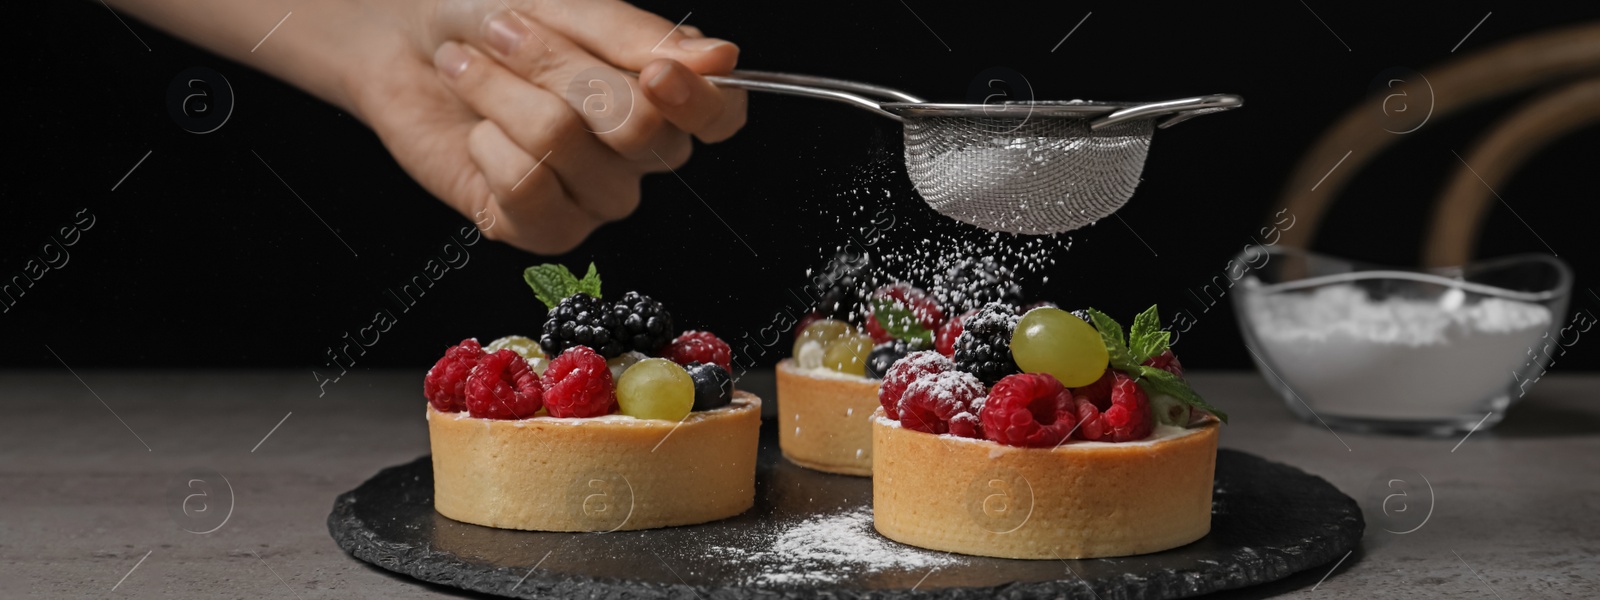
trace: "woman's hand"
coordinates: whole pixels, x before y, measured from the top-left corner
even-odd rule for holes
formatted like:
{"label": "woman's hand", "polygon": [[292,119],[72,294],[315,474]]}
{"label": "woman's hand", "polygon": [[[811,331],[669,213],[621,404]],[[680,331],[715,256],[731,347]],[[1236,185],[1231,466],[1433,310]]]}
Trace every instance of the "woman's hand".
{"label": "woman's hand", "polygon": [[729,137],[745,122],[744,92],[717,88],[699,75],[730,72],[737,60],[738,47],[613,0],[427,0],[399,23],[409,23],[406,38],[344,77],[355,112],[375,130],[402,166],[429,191],[486,228],[485,235],[538,253],[559,253],[574,247],[602,223],[628,216],[639,204],[641,176],[681,166],[692,152],[691,135],[712,143]]}

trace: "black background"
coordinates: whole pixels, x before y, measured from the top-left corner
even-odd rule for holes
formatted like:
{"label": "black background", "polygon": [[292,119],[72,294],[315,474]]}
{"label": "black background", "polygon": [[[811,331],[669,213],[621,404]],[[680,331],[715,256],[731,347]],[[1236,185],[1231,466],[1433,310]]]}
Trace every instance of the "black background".
{"label": "black background", "polygon": [[[84,207],[97,217],[62,268],[49,272],[0,319],[0,366],[56,368],[53,351],[74,367],[280,367],[327,371],[327,352],[394,304],[386,292],[408,282],[468,222],[414,184],[359,121],[289,86],[130,20],[146,47],[96,1],[33,4],[1,25],[12,58],[8,85],[6,176],[0,194],[0,272],[8,280]],[[1242,368],[1249,364],[1228,303],[1204,313],[1186,291],[1208,282],[1264,222],[1301,153],[1389,67],[1424,70],[1452,58],[1450,50],[1492,9],[1455,57],[1528,33],[1600,17],[1593,3],[1319,3],[1248,4],[1021,3],[827,2],[796,4],[651,2],[647,7],[674,21],[693,10],[692,25],[741,44],[743,67],[828,75],[894,86],[938,100],[962,101],[975,75],[996,66],[1023,73],[1040,99],[1140,100],[1222,92],[1246,97],[1242,110],[1201,118],[1157,135],[1140,189],[1120,216],[1075,233],[1033,295],[1128,316],[1152,303],[1193,311],[1199,322],[1180,340],[1180,355],[1189,367]],[[911,192],[900,163],[897,125],[861,111],[807,100],[753,96],[748,127],[727,143],[701,148],[680,174],[647,177],[642,208],[630,219],[606,226],[560,261],[576,269],[595,260],[611,292],[637,288],[668,303],[685,326],[712,328],[730,339],[759,330],[796,304],[792,291],[868,218],[854,215],[862,194],[889,191],[894,240],[972,233],[932,214]],[[1414,132],[1363,171],[1325,220],[1316,250],[1399,266],[1416,263],[1429,204],[1474,138],[1532,92],[1479,106]],[[1496,204],[1478,248],[1479,257],[1547,251],[1540,237],[1578,272],[1572,308],[1597,311],[1593,239],[1600,133],[1590,128],[1547,148],[1498,191],[1528,225]],[[489,241],[471,247],[470,263],[448,274],[357,361],[356,368],[424,367],[462,337],[535,332],[543,314],[519,272],[542,259]],[[232,116],[220,130],[203,136],[184,132],[167,113],[167,87],[180,71],[199,65],[225,75],[237,97]],[[1579,342],[1553,366],[1556,371],[1600,368],[1600,342]],[[1050,50],[1091,10],[1093,15],[1054,51]],[[306,206],[255,157],[270,164]],[[111,191],[147,151],[149,158]]]}

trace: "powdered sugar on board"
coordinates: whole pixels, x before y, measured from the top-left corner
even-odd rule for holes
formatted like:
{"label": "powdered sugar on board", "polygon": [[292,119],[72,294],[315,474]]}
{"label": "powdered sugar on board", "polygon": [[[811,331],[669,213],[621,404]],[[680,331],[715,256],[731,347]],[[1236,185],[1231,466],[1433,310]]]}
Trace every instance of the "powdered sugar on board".
{"label": "powdered sugar on board", "polygon": [[964,563],[966,558],[955,555],[930,551],[897,543],[882,536],[873,529],[871,507],[862,506],[836,513],[821,515],[777,525],[774,529],[757,534],[761,539],[747,545],[712,547],[711,552],[723,558],[769,565],[761,572],[747,577],[747,585],[783,585],[829,583],[858,578],[865,575],[888,571],[922,571]]}

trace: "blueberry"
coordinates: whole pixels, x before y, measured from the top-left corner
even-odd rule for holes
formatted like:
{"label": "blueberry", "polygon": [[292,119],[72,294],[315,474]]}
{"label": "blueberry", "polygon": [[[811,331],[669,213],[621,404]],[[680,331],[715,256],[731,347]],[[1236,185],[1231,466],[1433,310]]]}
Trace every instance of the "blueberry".
{"label": "blueberry", "polygon": [[929,344],[921,342],[913,342],[901,340],[895,340],[878,345],[869,353],[866,366],[866,377],[873,379],[882,379],[896,361],[914,351],[929,349]]}
{"label": "blueberry", "polygon": [[686,368],[694,384],[694,399],[692,411],[712,410],[726,406],[731,403],[733,394],[733,382],[728,372],[719,365],[692,362]]}

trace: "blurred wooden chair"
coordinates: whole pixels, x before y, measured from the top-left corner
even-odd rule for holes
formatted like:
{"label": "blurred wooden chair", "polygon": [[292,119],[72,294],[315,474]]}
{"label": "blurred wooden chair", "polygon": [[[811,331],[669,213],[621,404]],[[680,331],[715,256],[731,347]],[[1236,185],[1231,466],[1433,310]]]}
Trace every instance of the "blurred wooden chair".
{"label": "blurred wooden chair", "polygon": [[[1477,103],[1530,88],[1552,86],[1551,90],[1534,97],[1491,128],[1471,146],[1434,205],[1432,220],[1423,248],[1424,267],[1462,266],[1471,260],[1474,247],[1497,190],[1538,150],[1578,129],[1600,123],[1600,22],[1529,35],[1446,63],[1421,74],[1432,90],[1430,119],[1439,120]],[[1287,208],[1303,226],[1284,231],[1281,244],[1308,249],[1327,210],[1339,192],[1362,167],[1403,136],[1384,129],[1372,115],[1386,99],[1380,93],[1363,101],[1340,118],[1303,157],[1287,182],[1275,210]]]}

